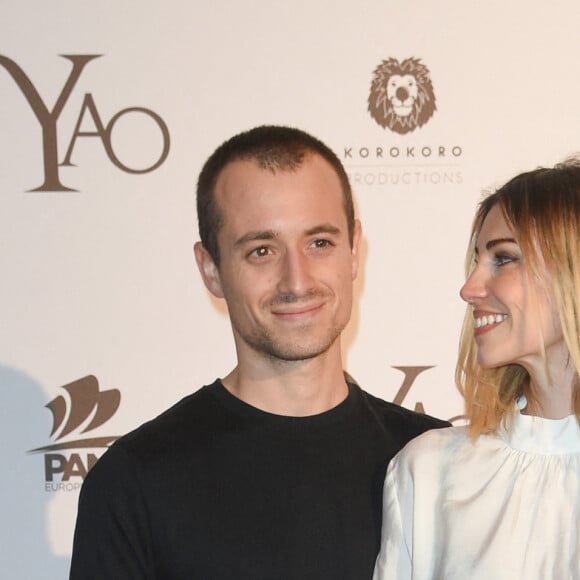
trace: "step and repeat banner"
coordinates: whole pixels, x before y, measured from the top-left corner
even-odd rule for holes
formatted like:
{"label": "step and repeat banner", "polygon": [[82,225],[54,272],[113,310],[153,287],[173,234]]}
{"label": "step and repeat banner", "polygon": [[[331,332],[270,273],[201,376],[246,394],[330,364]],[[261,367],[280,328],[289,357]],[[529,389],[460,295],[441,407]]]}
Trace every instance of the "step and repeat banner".
{"label": "step and repeat banner", "polygon": [[345,368],[368,391],[390,401],[460,423],[464,407],[452,379],[464,307],[458,294],[463,278],[463,259],[472,215],[482,195],[523,170],[553,164],[580,151],[580,4],[575,0],[498,2],[347,0],[168,2],[59,1],[43,3],[0,0],[0,425],[2,440],[1,515],[2,577],[59,579],[67,575],[79,488],[87,472],[113,440],[234,367],[234,348],[225,306],[208,295],[196,270],[192,248],[197,238],[194,189],[199,168],[216,146],[233,134],[260,124],[285,124],[305,129],[332,146],[351,177],[364,232],[362,272],[356,282],[356,305],[344,341]]}

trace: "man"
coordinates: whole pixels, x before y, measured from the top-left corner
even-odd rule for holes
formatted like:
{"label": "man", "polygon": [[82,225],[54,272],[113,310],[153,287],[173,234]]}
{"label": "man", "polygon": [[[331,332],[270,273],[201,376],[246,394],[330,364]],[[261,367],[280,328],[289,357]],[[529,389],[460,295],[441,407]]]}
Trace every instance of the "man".
{"label": "man", "polygon": [[361,228],[354,215],[350,185],[340,161],[324,144],[302,131],[283,127],[260,127],[236,136],[219,147],[207,161],[199,177],[197,195],[200,242],[195,245],[195,257],[207,289],[227,302],[237,354],[237,366],[224,378],[188,396],[164,414],[117,441],[88,474],[81,493],[71,569],[72,579],[357,580],[371,578],[380,540],[381,494],[387,462],[409,439],[426,430],[446,423],[386,403],[347,383],[342,369],[340,335],[350,317],[353,280],[357,274]]}

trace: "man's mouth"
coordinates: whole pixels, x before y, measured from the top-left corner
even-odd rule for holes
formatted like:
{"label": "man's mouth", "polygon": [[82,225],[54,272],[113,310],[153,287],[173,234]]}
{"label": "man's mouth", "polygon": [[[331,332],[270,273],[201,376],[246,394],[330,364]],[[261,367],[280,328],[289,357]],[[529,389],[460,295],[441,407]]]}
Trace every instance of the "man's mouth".
{"label": "man's mouth", "polygon": [[316,312],[323,306],[323,303],[317,303],[315,304],[303,305],[299,307],[289,308],[280,308],[273,311],[273,314],[281,318],[289,319],[290,320],[294,318],[299,318],[302,316],[307,316]]}

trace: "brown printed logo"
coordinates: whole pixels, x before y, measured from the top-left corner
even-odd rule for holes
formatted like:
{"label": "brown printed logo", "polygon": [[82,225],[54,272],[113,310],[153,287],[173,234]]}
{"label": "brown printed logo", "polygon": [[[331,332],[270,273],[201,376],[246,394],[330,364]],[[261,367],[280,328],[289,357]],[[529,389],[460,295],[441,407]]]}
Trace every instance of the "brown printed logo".
{"label": "brown printed logo", "polygon": [[49,445],[30,450],[29,453],[45,453],[45,486],[47,491],[71,490],[79,488],[81,482],[99,457],[94,453],[75,453],[63,454],[62,451],[73,449],[85,449],[106,448],[117,439],[118,435],[79,437],[77,436],[92,431],[106,423],[119,408],[121,397],[120,390],[112,389],[100,391],[98,381],[94,375],[90,375],[63,386],[64,394],[57,396],[46,405],[53,417],[53,425],[50,435],[56,442]]}
{"label": "brown printed logo", "polygon": [[[30,79],[15,61],[0,54],[0,64],[10,75],[26,99],[41,128],[44,172],[44,183],[29,191],[48,192],[78,191],[63,184],[59,172],[59,166],[74,166],[72,159],[73,150],[79,138],[96,137],[100,139],[109,160],[117,167],[123,171],[134,174],[148,173],[158,168],[167,158],[170,146],[170,138],[167,126],[161,117],[152,110],[141,107],[128,107],[114,114],[106,124],[99,113],[92,93],[85,94],[63,162],[59,162],[57,122],[76,84],[88,63],[103,55],[60,55],[73,65],[52,109],[48,108]],[[136,114],[147,117],[159,128],[163,141],[162,148],[157,160],[147,167],[136,168],[129,166],[120,159],[113,148],[112,133],[116,123],[124,116]],[[81,129],[85,115],[90,116],[95,130],[89,131]]]}
{"label": "brown printed logo", "polygon": [[411,132],[427,123],[432,116],[436,109],[436,100],[428,68],[418,58],[409,58],[400,62],[394,58],[387,58],[375,69],[368,101],[368,111],[375,121],[382,127],[400,134],[405,134]]}

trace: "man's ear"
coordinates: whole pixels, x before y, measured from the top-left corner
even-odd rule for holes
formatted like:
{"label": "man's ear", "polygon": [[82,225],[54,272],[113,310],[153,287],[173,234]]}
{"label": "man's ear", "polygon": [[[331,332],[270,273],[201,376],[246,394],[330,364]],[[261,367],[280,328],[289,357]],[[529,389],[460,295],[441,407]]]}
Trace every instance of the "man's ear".
{"label": "man's ear", "polygon": [[194,246],[194,251],[196,260],[201,276],[206,287],[213,295],[219,298],[223,298],[224,297],[218,268],[210,255],[201,242],[196,242]]}
{"label": "man's ear", "polygon": [[360,246],[362,235],[362,229],[361,225],[360,220],[356,219],[354,225],[353,236],[352,251],[351,249],[352,257],[352,279],[355,280],[358,274],[359,267],[360,253]]}

